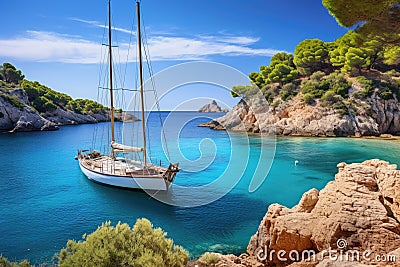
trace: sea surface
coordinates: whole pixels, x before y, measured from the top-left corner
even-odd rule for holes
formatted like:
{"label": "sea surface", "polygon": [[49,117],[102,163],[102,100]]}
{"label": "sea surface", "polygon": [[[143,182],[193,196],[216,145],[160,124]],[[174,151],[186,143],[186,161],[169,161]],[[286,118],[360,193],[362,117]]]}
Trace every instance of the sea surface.
{"label": "sea surface", "polygon": [[[216,131],[196,126],[222,114],[187,112],[161,112],[162,121],[168,120],[166,140],[178,146],[169,150],[171,161],[180,160],[182,170],[176,178],[175,186],[181,186],[180,190],[172,188],[168,194],[179,198],[184,192],[182,186],[191,187],[209,184],[225,173],[229,165],[241,165],[229,160],[243,157],[246,167],[244,173],[230,169],[230,176],[239,182],[221,198],[206,205],[195,207],[172,206],[159,202],[143,192],[107,187],[89,181],[81,172],[75,157],[78,149],[90,148],[97,146],[107,150],[108,122],[91,125],[65,126],[53,132],[7,133],[0,134],[0,254],[13,260],[29,259],[33,263],[50,262],[53,255],[65,245],[68,239],[80,240],[83,234],[93,232],[102,222],[109,221],[115,224],[119,221],[133,225],[138,218],[146,217],[157,227],[161,227],[175,243],[181,245],[190,252],[192,258],[208,251],[238,254],[245,251],[249,239],[255,232],[270,203],[278,203],[291,207],[297,203],[303,193],[313,187],[320,189],[335,176],[338,162],[359,162],[377,157],[400,165],[400,142],[346,138],[320,138],[280,137],[276,139],[276,149],[269,174],[256,191],[250,193],[249,184],[256,169],[269,170],[269,160],[259,160],[262,149],[272,151],[275,144],[269,139],[267,147],[262,145],[264,140],[258,136],[248,136],[244,134],[228,134],[224,131]],[[151,113],[148,120],[151,151],[155,161],[167,164],[166,154],[162,148],[158,113]],[[136,132],[127,129],[131,126],[138,126],[141,122],[117,124],[117,138],[129,139],[128,134]],[[215,191],[198,194],[194,190],[188,198],[193,197],[193,204],[200,198],[204,200],[215,198]]]}

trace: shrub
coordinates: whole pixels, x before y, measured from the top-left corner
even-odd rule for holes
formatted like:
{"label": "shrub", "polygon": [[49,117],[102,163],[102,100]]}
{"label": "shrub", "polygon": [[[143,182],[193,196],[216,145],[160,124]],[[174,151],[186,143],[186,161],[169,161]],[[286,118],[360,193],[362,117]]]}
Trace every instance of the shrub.
{"label": "shrub", "polygon": [[188,260],[188,254],[182,247],[174,245],[171,239],[166,238],[166,234],[159,228],[155,229],[147,219],[139,219],[132,229],[126,224],[118,223],[115,227],[111,226],[109,222],[104,223],[92,234],[83,236],[83,241],[77,242],[71,239],[67,243],[66,248],[62,249],[56,257],[60,267],[81,266],[91,267],[100,266],[126,266],[145,267],[149,266],[160,267],[172,267],[185,266]]}
{"label": "shrub", "polygon": [[270,105],[272,103],[274,99],[279,93],[279,87],[273,84],[268,84],[262,88],[261,91],[263,95]]}
{"label": "shrub", "polygon": [[220,259],[217,254],[208,252],[206,252],[201,256],[199,260],[201,263],[209,265],[218,263],[220,260]]}
{"label": "shrub", "polygon": [[315,98],[319,98],[323,96],[327,90],[331,90],[335,92],[335,93],[344,97],[348,97],[348,91],[351,85],[347,80],[343,74],[335,72],[328,75],[324,77],[325,73],[320,71],[318,71],[311,75],[309,80],[303,82],[301,91],[305,94],[310,93]]}
{"label": "shrub", "polygon": [[325,72],[321,71],[317,71],[315,72],[310,76],[310,80],[318,81],[322,81],[320,80],[326,75]]}
{"label": "shrub", "polygon": [[400,72],[394,69],[387,71],[386,74],[391,77],[400,77]]}
{"label": "shrub", "polygon": [[277,100],[273,102],[272,105],[274,108],[278,107],[280,104],[281,103],[280,100]]}
{"label": "shrub", "polygon": [[290,83],[284,85],[283,86],[280,92],[280,96],[283,101],[285,101],[289,99],[297,94],[297,88],[296,84]]}
{"label": "shrub", "polygon": [[3,118],[4,116],[4,115],[1,111],[0,113],[0,118]]}
{"label": "shrub", "polygon": [[345,78],[344,74],[335,72],[334,72],[329,75],[325,77],[324,81],[321,82],[327,84],[326,86],[321,85],[323,86],[320,87],[327,88],[328,88],[332,90],[337,94],[342,96],[343,97],[348,97],[348,91],[351,86],[351,83]]}
{"label": "shrub", "polygon": [[303,101],[307,104],[310,105],[314,103],[315,102],[314,97],[311,93],[307,93],[303,95],[302,100]]}
{"label": "shrub", "polygon": [[26,260],[23,261],[19,263],[15,262],[9,262],[7,258],[6,258],[1,255],[0,256],[0,266],[3,267],[32,267],[28,261]]}
{"label": "shrub", "polygon": [[93,113],[97,113],[104,110],[109,110],[106,107],[92,100],[84,99],[76,99],[68,102],[66,106],[66,108],[71,110],[77,113],[81,113],[85,114],[93,112]]}
{"label": "shrub", "polygon": [[333,107],[337,113],[343,116],[345,115],[349,115],[349,111],[347,107],[343,102],[344,101],[340,101],[336,102],[333,106]]}
{"label": "shrub", "polygon": [[329,90],[321,97],[322,105],[327,105],[325,106],[331,105],[338,102],[340,100],[340,96],[338,96],[333,90]]}

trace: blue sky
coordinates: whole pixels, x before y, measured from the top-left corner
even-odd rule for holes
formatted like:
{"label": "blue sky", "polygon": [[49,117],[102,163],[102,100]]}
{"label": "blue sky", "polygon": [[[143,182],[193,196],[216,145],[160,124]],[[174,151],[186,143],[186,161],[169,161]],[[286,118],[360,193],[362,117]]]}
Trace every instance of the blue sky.
{"label": "blue sky", "polygon": [[[274,53],[281,51],[293,52],[297,43],[308,38],[319,38],[325,41],[332,41],[344,34],[347,30],[339,26],[335,20],[322,5],[321,0],[304,0],[300,1],[286,0],[273,1],[265,0],[240,1],[236,0],[192,0],[186,1],[142,0],[142,11],[154,73],[176,64],[198,60],[207,60],[225,64],[235,68],[246,74],[258,70],[259,66],[267,64]],[[36,1],[22,0],[12,1],[0,1],[0,9],[3,25],[0,34],[0,62],[12,62],[17,68],[22,69],[28,80],[36,80],[55,89],[69,94],[74,97],[96,99],[99,73],[99,63],[101,56],[104,29],[107,13],[107,0],[40,0]],[[114,0],[112,4],[114,25],[116,28],[114,42],[118,44],[121,61],[125,61],[135,12],[133,0]],[[210,99],[214,97],[212,87],[198,87],[185,95],[196,97],[196,91],[202,90]],[[229,92],[214,95],[230,105],[237,101],[229,98]],[[165,100],[162,109],[172,109],[175,103]],[[135,50],[130,51],[131,56],[128,70],[133,69]],[[127,78],[127,84],[134,84],[133,79]]]}

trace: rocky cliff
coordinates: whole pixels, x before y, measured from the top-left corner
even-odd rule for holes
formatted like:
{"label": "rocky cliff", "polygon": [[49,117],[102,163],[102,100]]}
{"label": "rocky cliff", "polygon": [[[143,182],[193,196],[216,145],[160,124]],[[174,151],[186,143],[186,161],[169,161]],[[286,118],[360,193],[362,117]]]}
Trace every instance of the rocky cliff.
{"label": "rocky cliff", "polygon": [[[320,191],[312,189],[305,193],[296,207],[290,208],[277,204],[270,205],[257,231],[248,244],[247,253],[238,257],[233,255],[216,255],[220,258],[217,266],[370,266],[400,266],[400,197],[400,172],[396,166],[380,160],[369,160],[362,163],[354,164],[338,163],[339,172],[335,175],[335,180],[330,182]],[[397,262],[393,262],[393,256],[397,257]],[[277,252],[281,253],[279,260]]]}
{"label": "rocky cliff", "polygon": [[[40,114],[32,107],[24,90],[17,88],[17,89],[6,91],[0,93],[0,131],[7,131],[16,132],[20,131],[57,130],[58,126],[65,125],[81,124],[102,122],[110,120],[109,112],[105,111],[100,111],[96,113],[80,114],[72,111],[59,108],[51,112]],[[122,113],[116,113],[116,121],[134,121],[138,119],[129,113],[124,112]]]}
{"label": "rocky cliff", "polygon": [[259,104],[257,100],[242,100],[229,112],[223,116],[215,120],[205,124],[199,125],[209,127],[219,130],[247,131],[256,133],[261,132],[274,132],[279,135],[306,136],[378,136],[382,134],[400,135],[400,104],[396,98],[387,100],[381,98],[375,93],[371,96],[364,100],[354,100],[353,104],[340,110],[323,105],[319,99],[312,105],[304,103],[299,95],[287,101],[282,102],[275,106],[270,105],[266,107],[266,100]]}
{"label": "rocky cliff", "polygon": [[198,110],[198,112],[226,112],[230,111],[227,109],[223,109],[219,106],[215,100],[214,100],[209,104],[207,104],[203,106],[203,107]]}

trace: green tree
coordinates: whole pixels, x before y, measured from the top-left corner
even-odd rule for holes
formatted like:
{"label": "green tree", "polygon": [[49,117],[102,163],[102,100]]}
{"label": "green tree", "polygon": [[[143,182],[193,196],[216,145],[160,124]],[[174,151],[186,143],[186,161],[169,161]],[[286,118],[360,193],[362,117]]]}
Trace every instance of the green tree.
{"label": "green tree", "polygon": [[32,267],[28,261],[26,260],[23,261],[19,263],[15,262],[9,262],[8,259],[0,255],[0,266],[3,267]]}
{"label": "green tree", "polygon": [[278,64],[283,64],[293,68],[295,68],[294,62],[294,58],[292,54],[288,54],[284,52],[280,52],[282,53],[277,53],[272,56],[269,67],[273,68]]}
{"label": "green tree", "polygon": [[364,68],[368,67],[370,64],[370,60],[367,53],[365,49],[361,48],[358,48],[350,47],[347,52],[345,58],[345,63],[343,67],[343,70],[350,73],[351,75],[356,76],[357,74],[361,74],[361,69]]}
{"label": "green tree", "polygon": [[256,87],[253,85],[251,86],[233,86],[230,92],[231,92],[232,97],[236,98],[237,97],[243,97],[247,95],[251,95],[259,91],[258,87]]}
{"label": "green tree", "polygon": [[25,76],[22,74],[21,70],[17,70],[15,66],[14,66],[10,63],[3,63],[1,67],[0,65],[0,71],[2,79],[6,82],[11,83],[17,84],[24,79]]}
{"label": "green tree", "polygon": [[[344,27],[351,28],[358,25],[358,31],[366,35],[370,34],[379,35],[384,35],[388,34],[391,35],[400,33],[400,25],[399,21],[400,15],[400,6],[398,0],[365,0],[361,1],[357,0],[322,0],[323,5],[327,8],[330,14],[334,16],[339,24]],[[397,35],[397,42],[400,41]]]}
{"label": "green tree", "polygon": [[[393,65],[398,65],[400,64],[400,46],[398,45],[387,45],[384,49],[383,53],[384,61],[386,64]],[[399,65],[398,67],[396,68],[400,69]]]}
{"label": "green tree", "polygon": [[249,74],[249,78],[251,82],[259,88],[262,88],[264,86],[265,82],[263,77],[262,74],[261,74],[257,72],[252,72]]}
{"label": "green tree", "polygon": [[350,31],[346,33],[346,34],[339,38],[334,42],[336,46],[334,49],[329,52],[330,61],[333,67],[341,68],[345,65],[346,59],[346,55],[350,47],[358,47],[360,42],[360,41],[359,37],[357,33],[353,31]]}
{"label": "green tree", "polygon": [[103,224],[92,234],[83,236],[83,241],[77,242],[73,240],[69,240],[65,248],[61,250],[57,256],[60,267],[107,267],[121,266],[128,267],[174,267],[185,266],[188,260],[188,254],[182,247],[174,245],[171,239],[166,238],[166,234],[159,228],[153,228],[152,224],[146,219],[138,219],[132,230],[127,224],[118,223],[115,227],[108,222]]}
{"label": "green tree", "polygon": [[322,40],[316,39],[306,39],[298,44],[295,49],[294,56],[294,63],[301,74],[308,75],[318,70],[324,69],[330,65],[329,60],[329,51],[325,44]]}
{"label": "green tree", "polygon": [[277,64],[276,64],[271,72],[268,76],[268,80],[272,82],[278,82],[281,86],[284,84],[292,81],[298,77],[298,71],[295,69],[285,64],[281,63]]}

